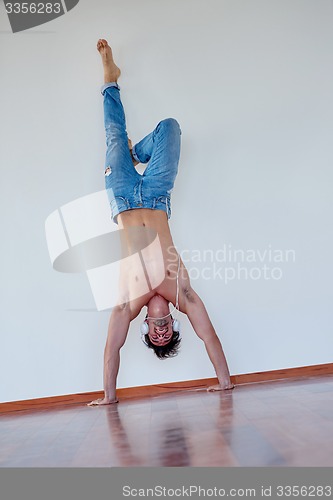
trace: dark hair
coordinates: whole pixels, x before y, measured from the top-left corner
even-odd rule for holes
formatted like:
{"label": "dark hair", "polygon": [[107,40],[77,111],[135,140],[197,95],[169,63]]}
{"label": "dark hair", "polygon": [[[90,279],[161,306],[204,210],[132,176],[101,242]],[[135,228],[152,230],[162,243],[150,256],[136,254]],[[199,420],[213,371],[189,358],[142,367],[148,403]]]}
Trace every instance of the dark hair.
{"label": "dark hair", "polygon": [[144,339],[146,344],[149,348],[153,349],[156,355],[160,359],[164,359],[176,356],[179,350],[181,340],[179,332],[173,332],[171,339],[166,345],[162,346],[158,346],[153,344],[150,339],[148,334],[144,335]]}

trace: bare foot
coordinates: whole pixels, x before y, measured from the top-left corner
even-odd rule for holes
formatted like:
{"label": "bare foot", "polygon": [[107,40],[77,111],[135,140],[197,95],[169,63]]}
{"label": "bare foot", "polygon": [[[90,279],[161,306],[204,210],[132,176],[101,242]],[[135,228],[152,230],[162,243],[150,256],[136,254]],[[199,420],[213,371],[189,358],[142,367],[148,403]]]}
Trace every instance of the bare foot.
{"label": "bare foot", "polygon": [[113,56],[111,48],[108,43],[105,39],[99,39],[97,43],[97,50],[100,52],[102,59],[104,71],[104,82],[106,83],[113,82],[117,82],[117,80],[120,76],[121,72],[119,68],[116,65],[113,59]]}

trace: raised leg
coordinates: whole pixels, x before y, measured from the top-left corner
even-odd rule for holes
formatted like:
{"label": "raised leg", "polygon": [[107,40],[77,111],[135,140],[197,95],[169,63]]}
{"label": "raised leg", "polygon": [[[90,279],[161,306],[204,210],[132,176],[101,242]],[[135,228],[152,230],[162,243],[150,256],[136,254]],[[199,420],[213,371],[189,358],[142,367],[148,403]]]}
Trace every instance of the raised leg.
{"label": "raised leg", "polygon": [[144,175],[157,175],[160,177],[164,175],[173,183],[178,171],[178,165],[180,154],[180,141],[181,130],[177,121],[173,118],[168,118],[161,121],[157,126],[154,131],[149,134],[133,147],[132,152],[134,158],[141,163],[149,163]]}
{"label": "raised leg", "polygon": [[100,39],[97,44],[97,48],[101,54],[104,72],[104,84],[102,88],[102,94],[104,97],[104,120],[107,148],[105,164],[105,174],[106,178],[113,173],[112,180],[114,185],[118,172],[128,169],[133,173],[133,161],[130,153],[129,140],[127,135],[125,114],[120,95],[120,88],[117,81],[121,73],[119,69],[114,62],[112,51],[106,40]]}

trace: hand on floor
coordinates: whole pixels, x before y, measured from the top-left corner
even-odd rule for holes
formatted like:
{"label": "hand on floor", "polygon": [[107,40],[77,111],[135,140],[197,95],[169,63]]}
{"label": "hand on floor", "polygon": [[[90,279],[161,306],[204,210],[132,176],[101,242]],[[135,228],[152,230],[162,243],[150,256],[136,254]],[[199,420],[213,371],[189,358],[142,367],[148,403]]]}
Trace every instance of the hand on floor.
{"label": "hand on floor", "polygon": [[216,385],[208,387],[207,390],[209,392],[221,391],[225,390],[229,390],[234,389],[235,385],[233,384],[229,384],[229,385],[225,387],[221,387],[220,385]]}
{"label": "hand on floor", "polygon": [[105,398],[101,398],[96,400],[95,400],[87,404],[87,406],[99,406],[106,405],[115,404],[119,402],[118,399],[113,399],[115,400],[110,401]]}

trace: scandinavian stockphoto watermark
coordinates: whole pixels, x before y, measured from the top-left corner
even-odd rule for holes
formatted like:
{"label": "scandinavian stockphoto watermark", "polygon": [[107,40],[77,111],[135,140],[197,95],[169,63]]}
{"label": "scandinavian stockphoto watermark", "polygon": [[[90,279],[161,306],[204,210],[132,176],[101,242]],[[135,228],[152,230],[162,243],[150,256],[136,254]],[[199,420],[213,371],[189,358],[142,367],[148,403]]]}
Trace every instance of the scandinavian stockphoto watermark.
{"label": "scandinavian stockphoto watermark", "polygon": [[8,1],[4,0],[4,4],[13,33],[23,31],[49,22],[63,15],[73,9],[79,2],[79,0],[52,0],[30,1],[25,1],[21,0],[15,1]]}
{"label": "scandinavian stockphoto watermark", "polygon": [[105,189],[70,202],[51,213],[45,221],[45,233],[50,259],[54,270],[64,273],[86,273],[98,312],[108,310],[114,307],[123,296],[123,289],[129,290],[129,300],[137,299],[160,286],[166,278],[176,280],[178,273],[178,252],[186,268],[179,266],[179,278],[186,282],[188,272],[191,281],[202,280],[207,281],[218,280],[226,285],[237,280],[265,280],[266,284],[282,279],[290,269],[290,265],[296,261],[296,252],[292,249],[275,248],[271,243],[255,248],[239,248],[228,242],[221,242],[220,248],[192,249],[170,247],[165,249],[156,229],[143,226],[131,226],[125,229],[113,224],[109,211],[109,203]]}
{"label": "scandinavian stockphoto watermark", "polygon": [[274,248],[269,244],[263,248],[234,248],[232,244],[225,244],[220,248],[215,250],[211,249],[200,249],[184,250],[180,252],[183,261],[188,271],[191,280],[220,280],[227,284],[232,281],[239,280],[282,280],[286,264],[294,263],[296,259],[296,253],[294,249],[284,249]]}

